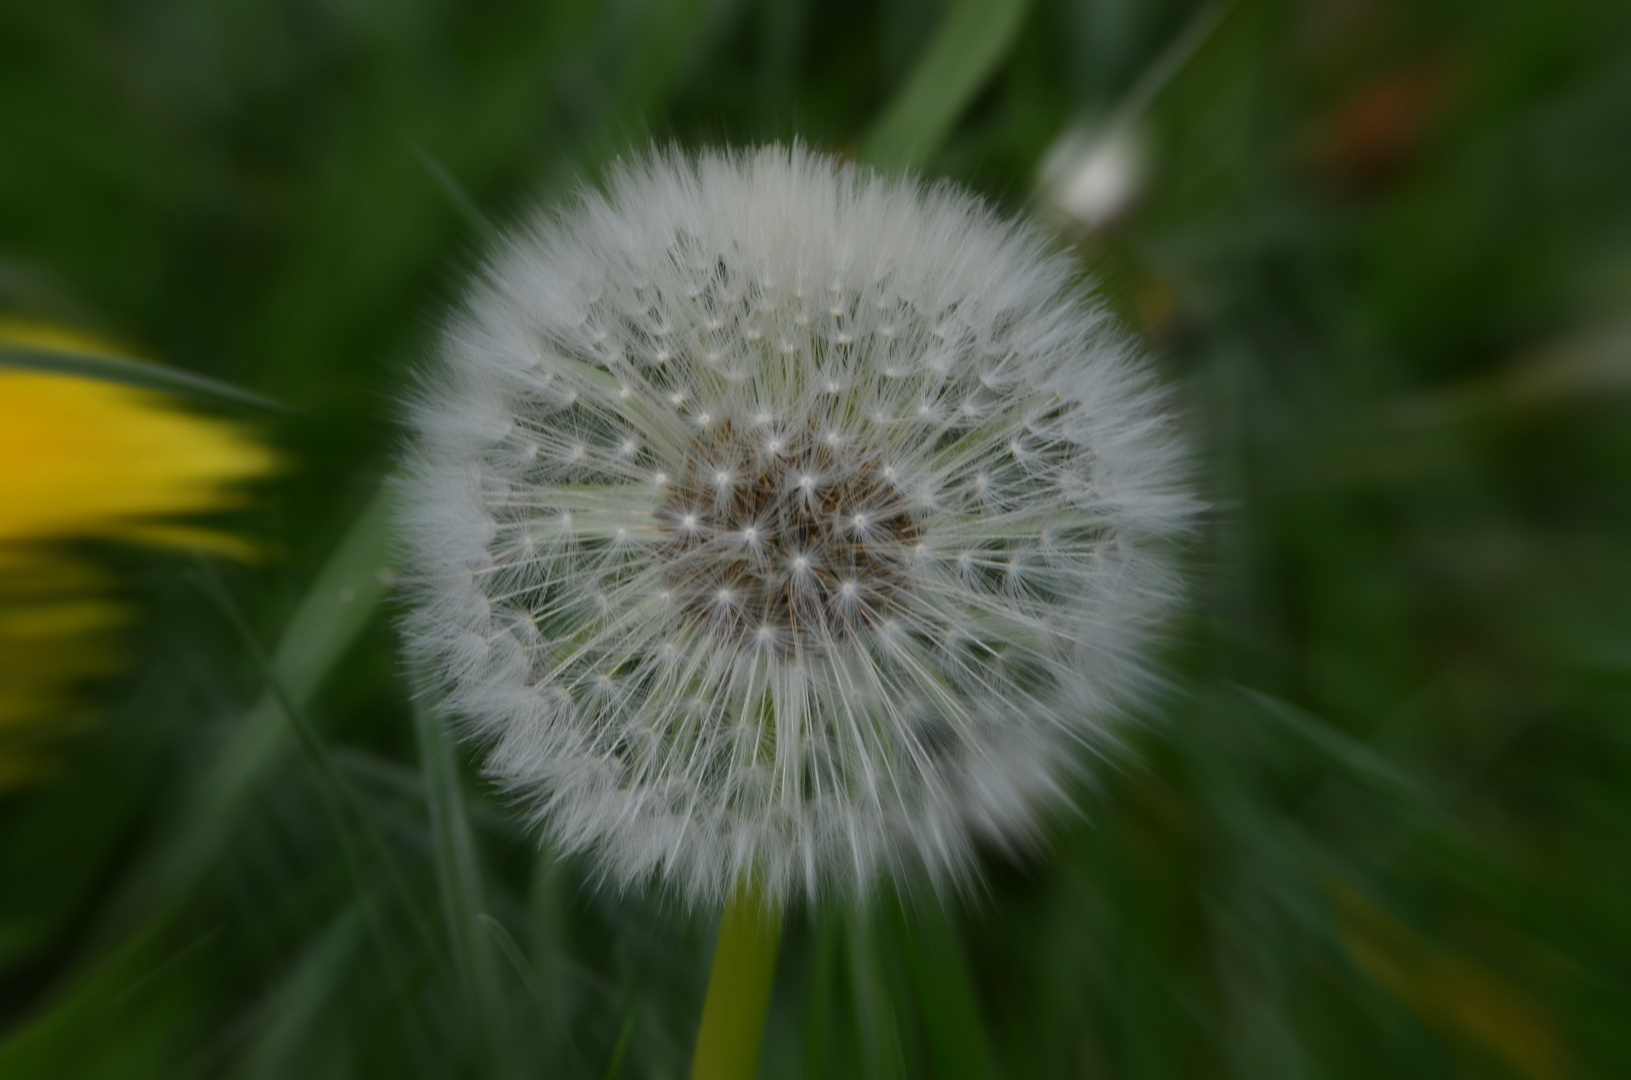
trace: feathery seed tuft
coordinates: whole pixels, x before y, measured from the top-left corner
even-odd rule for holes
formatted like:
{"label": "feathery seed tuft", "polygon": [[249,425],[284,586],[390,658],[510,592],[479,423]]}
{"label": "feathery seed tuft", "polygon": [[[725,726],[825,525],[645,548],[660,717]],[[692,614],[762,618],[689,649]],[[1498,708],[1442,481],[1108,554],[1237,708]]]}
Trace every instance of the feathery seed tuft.
{"label": "feathery seed tuft", "polygon": [[863,890],[881,874],[966,874],[976,839],[1013,843],[1028,837],[1088,748],[1112,739],[1118,716],[1153,684],[1146,652],[1178,590],[1166,550],[1193,517],[1171,424],[1137,352],[1075,285],[1071,264],[1025,227],[1000,220],[969,195],[837,165],[798,147],[736,154],[653,155],[616,171],[607,190],[508,239],[447,331],[429,388],[416,405],[406,516],[417,605],[407,624],[412,647],[441,671],[452,708],[490,749],[486,765],[564,849],[591,851],[607,881],[622,886],[660,874],[691,900],[719,900],[747,871],[759,875],[767,897]]}

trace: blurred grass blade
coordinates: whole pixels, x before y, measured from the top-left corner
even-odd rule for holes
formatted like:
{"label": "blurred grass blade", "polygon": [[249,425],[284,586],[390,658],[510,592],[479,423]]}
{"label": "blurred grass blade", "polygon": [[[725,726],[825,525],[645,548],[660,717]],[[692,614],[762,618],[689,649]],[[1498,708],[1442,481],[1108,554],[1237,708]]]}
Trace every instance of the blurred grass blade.
{"label": "blurred grass blade", "polygon": [[475,229],[485,243],[493,243],[499,238],[499,231],[490,218],[482,212],[475,200],[449,169],[419,142],[410,136],[404,135],[404,141],[410,151],[431,177],[448,196],[451,203],[470,226]]}
{"label": "blurred grass blade", "polygon": [[[183,813],[147,871],[139,874],[114,911],[114,923],[140,920],[186,892],[199,878],[230,835],[246,795],[261,770],[289,748],[293,733],[277,694],[268,687],[204,768]],[[391,493],[383,487],[364,508],[298,605],[271,660],[271,670],[289,705],[302,710],[369,620],[392,585]]]}
{"label": "blurred grass blade", "polygon": [[1224,17],[1233,6],[1234,0],[1215,0],[1194,14],[1183,30],[1141,74],[1136,82],[1117,105],[1112,124],[1124,124],[1139,119],[1162,91],[1184,68],[1222,23]]}
{"label": "blurred grass blade", "polygon": [[934,1075],[952,1080],[985,1080],[992,1075],[992,1056],[977,993],[962,942],[942,906],[928,902],[912,913],[896,903],[895,913],[903,954],[929,1049]]}
{"label": "blurred grass blade", "polygon": [[0,366],[111,382],[213,404],[253,408],[266,411],[292,412],[289,406],[226,383],[176,369],[109,354],[53,348],[47,349],[0,345]]}
{"label": "blurred grass blade", "polygon": [[1477,959],[1423,937],[1360,894],[1344,889],[1336,895],[1343,913],[1340,925],[1343,948],[1366,978],[1429,1026],[1482,1046],[1493,1057],[1504,1060],[1514,1074],[1544,1080],[1558,1080],[1573,1073],[1567,1043],[1550,1010],[1532,995]]}
{"label": "blurred grass blade", "polygon": [[[397,937],[386,932],[378,911],[357,839],[366,840],[430,957],[437,958],[436,941],[394,856],[380,835],[367,808],[308,719],[304,707],[294,701],[262,649],[237,604],[208,563],[200,560],[201,584],[239,634],[240,640],[260,667],[264,680],[296,737],[314,777],[320,801],[341,850],[363,910],[377,939],[388,974],[399,975],[406,967],[400,958]],[[394,990],[402,980],[393,977]]]}
{"label": "blurred grass blade", "polygon": [[302,1051],[313,1040],[313,1028],[321,1021],[349,968],[361,935],[361,919],[357,908],[346,909],[310,947],[261,1006],[260,1029],[243,1058],[239,1074],[247,1080],[275,1080],[298,1074]]}
{"label": "blurred grass blade", "polygon": [[1028,6],[1027,0],[954,0],[935,35],[902,86],[862,141],[861,157],[883,171],[921,166],[936,150],[1006,54],[1018,34]]}
{"label": "blurred grass blade", "polygon": [[821,915],[813,944],[815,964],[808,992],[809,1007],[806,1022],[805,1073],[808,1080],[817,1080],[830,1074],[837,1034],[834,1029],[832,999],[838,991],[838,972],[841,931],[838,914],[828,910]]}
{"label": "blurred grass blade", "polygon": [[1423,789],[1384,757],[1366,745],[1334,727],[1284,701],[1250,688],[1237,687],[1243,696],[1258,707],[1261,714],[1275,721],[1283,729],[1295,735],[1339,765],[1354,779],[1374,789],[1415,804],[1423,802]]}
{"label": "blurred grass blade", "polygon": [[630,1007],[611,1052],[606,1070],[603,1074],[603,1080],[615,1080],[619,1077],[630,1046],[638,1017],[639,1004],[637,1000]]}
{"label": "blurred grass blade", "polygon": [[896,995],[896,988],[885,970],[885,942],[872,926],[870,912],[860,911],[848,920],[849,963],[856,1027],[864,1075],[884,1080],[910,1075],[904,1057],[895,1002],[906,1003],[905,995]]}
{"label": "blurred grass blade", "polygon": [[445,975],[445,962],[413,892],[365,806],[308,719],[302,706],[292,699],[227,589],[206,563],[201,562],[205,591],[215,600],[262,671],[268,688],[299,744],[315,780],[318,798],[343,857],[344,864],[372,937],[407,1041],[423,1043],[423,1033],[412,1019],[415,1011],[407,992],[407,975],[413,966],[403,954],[401,935],[388,931],[358,840],[366,841],[414,929],[425,956]]}
{"label": "blurred grass blade", "polygon": [[127,1077],[180,1075],[182,1032],[199,1004],[191,978],[203,948],[214,934],[213,930],[176,949],[161,932],[147,931],[137,934],[95,965],[75,976],[67,991],[42,1012],[9,1030],[0,1045],[0,1078],[71,1077],[75,1080],[122,1080]]}
{"label": "blurred grass blade", "polygon": [[472,1019],[484,1033],[491,1065],[497,1075],[507,1075],[511,1054],[508,1005],[499,985],[491,934],[481,931],[481,913],[486,906],[484,874],[471,829],[453,747],[442,721],[429,700],[429,688],[421,687],[413,696],[412,706],[443,913],[456,971]]}
{"label": "blurred grass blade", "polygon": [[483,912],[477,917],[486,927],[527,990],[541,1016],[558,1029],[568,1052],[573,1073],[587,1079],[589,1070],[578,1049],[572,1033],[560,1016],[559,1010],[551,1007],[546,993],[538,981],[536,974],[512,936],[499,920]]}

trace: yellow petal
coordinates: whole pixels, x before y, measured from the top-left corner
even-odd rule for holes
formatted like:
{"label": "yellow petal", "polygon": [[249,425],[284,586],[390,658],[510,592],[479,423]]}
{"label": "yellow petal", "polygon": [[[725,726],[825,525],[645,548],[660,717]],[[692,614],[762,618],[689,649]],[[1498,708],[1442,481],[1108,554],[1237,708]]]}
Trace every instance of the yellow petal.
{"label": "yellow petal", "polygon": [[146,519],[219,510],[242,502],[230,485],[268,473],[276,463],[271,451],[242,434],[235,425],[178,411],[163,395],[125,386],[59,374],[0,369],[0,522],[0,544],[57,538],[117,536]]}
{"label": "yellow petal", "polygon": [[[0,366],[0,790],[36,780],[49,768],[46,740],[59,734],[81,684],[117,669],[121,656],[109,632],[129,617],[124,607],[106,598],[112,582],[84,562],[52,551],[48,545],[65,540],[110,539],[197,549],[247,559],[254,547],[237,538],[172,519],[241,505],[238,485],[271,472],[274,454],[234,424],[191,414],[163,394],[77,375]],[[131,359],[118,347],[76,331],[0,318],[0,346]]]}
{"label": "yellow petal", "polygon": [[[104,598],[106,578],[75,562],[46,554],[10,552],[0,563],[0,735],[25,728],[42,719],[59,715],[72,706],[72,691],[83,682],[118,669],[118,656],[107,636],[109,631],[127,620],[124,608]],[[0,773],[9,754],[0,747]]]}

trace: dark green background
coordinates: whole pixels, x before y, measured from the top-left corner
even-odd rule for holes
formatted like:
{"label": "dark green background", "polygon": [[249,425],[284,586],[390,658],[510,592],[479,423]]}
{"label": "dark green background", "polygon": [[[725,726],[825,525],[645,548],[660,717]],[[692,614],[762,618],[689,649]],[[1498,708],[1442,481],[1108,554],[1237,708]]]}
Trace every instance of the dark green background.
{"label": "dark green background", "polygon": [[127,676],[91,689],[47,783],[0,800],[0,1077],[680,1076],[686,1072],[717,912],[686,912],[661,891],[613,898],[592,889],[585,865],[539,852],[412,696],[393,632],[385,520],[371,497],[393,465],[397,401],[490,233],[654,140],[690,147],[786,139],[967,184],[1010,211],[1044,214],[1036,167],[1061,131],[1139,98],[1150,166],[1137,205],[1112,230],[1073,237],[1111,302],[1146,338],[1186,417],[1209,515],[1189,554],[1195,601],[1171,639],[1172,692],[1034,856],[991,855],[969,895],[881,897],[866,911],[790,911],[762,1076],[1117,1077],[1617,1077],[1631,1072],[1631,11],[1622,0],[1241,0],[1206,10],[1187,0],[905,0],[901,3],[428,0],[5,0],[0,10],[0,310],[109,332],[169,364],[261,392],[291,411],[238,413],[284,450],[289,466],[232,524],[274,552],[266,567],[209,566],[184,556],[100,550],[142,615]]}

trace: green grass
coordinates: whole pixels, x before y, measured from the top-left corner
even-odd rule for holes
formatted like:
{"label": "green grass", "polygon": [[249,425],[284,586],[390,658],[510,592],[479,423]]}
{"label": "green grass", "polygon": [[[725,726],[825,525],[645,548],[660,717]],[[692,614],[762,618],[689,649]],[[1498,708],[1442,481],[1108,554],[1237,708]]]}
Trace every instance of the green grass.
{"label": "green grass", "polygon": [[1147,339],[1185,417],[1210,515],[1189,556],[1194,599],[1170,642],[1171,691],[1034,852],[986,855],[981,884],[962,895],[886,891],[863,911],[791,909],[760,1067],[763,1077],[1620,1077],[1631,1062],[1631,422],[1631,11],[1619,0],[1474,4],[905,0],[885,6],[737,0],[344,4],[148,0],[12,5],[0,13],[0,311],[98,329],[178,368],[174,388],[232,386],[284,407],[230,412],[259,425],[293,464],[231,523],[274,552],[258,569],[129,551],[99,551],[141,613],[128,674],[85,691],[94,722],[57,742],[50,781],[0,800],[0,1077],[683,1076],[703,1001],[717,913],[683,911],[668,894],[605,896],[581,864],[539,850],[435,717],[399,658],[384,485],[398,448],[397,402],[490,233],[653,140],[688,146],[784,138],[966,184],[1010,211],[1041,212],[1035,170],[1054,138],[1079,119],[1131,118],[1151,149],[1140,200],[1111,230],[1075,239],[1114,307]]}

